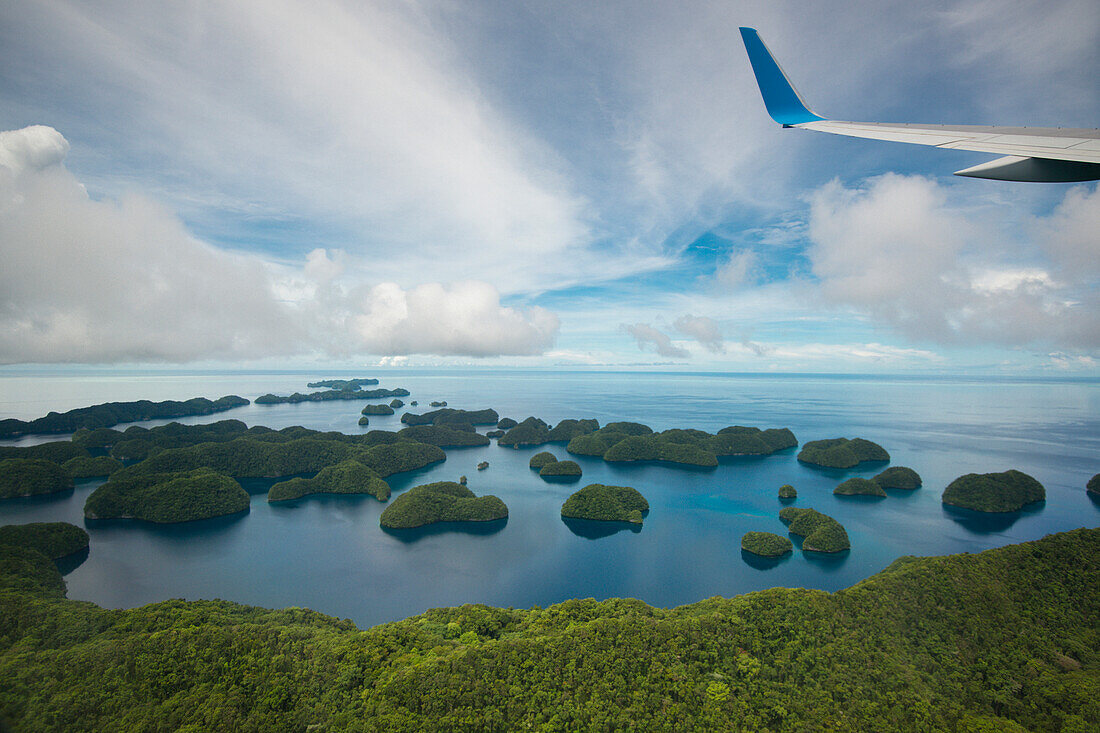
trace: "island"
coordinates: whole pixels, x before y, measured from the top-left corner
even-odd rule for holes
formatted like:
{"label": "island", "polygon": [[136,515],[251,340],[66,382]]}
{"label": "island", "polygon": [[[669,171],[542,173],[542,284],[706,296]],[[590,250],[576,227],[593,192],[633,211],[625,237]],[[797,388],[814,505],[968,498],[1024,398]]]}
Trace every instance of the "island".
{"label": "island", "polygon": [[314,494],[367,494],[381,501],[387,501],[391,494],[391,488],[375,471],[355,460],[346,460],[337,464],[324,468],[312,478],[297,477],[275,484],[270,488],[267,498],[268,502],[276,502],[292,500]]}
{"label": "island", "polygon": [[9,458],[0,461],[0,499],[41,495],[63,491],[74,488],[73,476],[61,466],[54,462],[46,460],[29,458]]}
{"label": "island", "polygon": [[580,435],[570,440],[566,449],[570,454],[600,457],[610,462],[645,461],[659,462],[704,468],[715,468],[721,458],[739,456],[765,456],[797,445],[797,440],[788,428],[771,428],[764,430],[755,427],[731,426],[719,430],[717,434],[691,429],[672,429],[657,433],[644,424],[628,422],[612,422],[597,430]]}
{"label": "island", "polygon": [[762,557],[773,558],[792,552],[793,544],[789,538],[780,536],[769,532],[754,531],[744,534],[741,540],[741,546],[742,550]]}
{"label": "island", "polygon": [[1100,495],[1100,473],[1095,475],[1087,482],[1086,487],[1087,492],[1089,492]]}
{"label": "island", "polygon": [[433,401],[429,403],[429,406],[434,407],[447,407],[447,401]]}
{"label": "island", "polygon": [[482,461],[477,464],[476,469],[480,471],[483,470],[487,469],[489,467],[489,463],[486,461]]}
{"label": "island", "polygon": [[362,407],[361,414],[365,416],[376,415],[391,415],[395,414],[394,408],[385,404],[372,404]]}
{"label": "island", "polygon": [[542,466],[539,471],[540,477],[547,478],[579,478],[582,474],[582,470],[579,464],[571,460],[565,460],[563,461],[555,461]]}
{"label": "island", "polygon": [[918,473],[911,468],[900,466],[888,468],[871,479],[885,489],[914,490],[921,487],[922,481]]}
{"label": "island", "polygon": [[402,415],[401,422],[410,426],[429,425],[494,425],[498,423],[499,417],[495,410],[490,408],[479,410],[466,410],[450,408],[443,408],[422,414],[406,413]]}
{"label": "island", "polygon": [[377,385],[380,380],[372,378],[358,378],[360,379],[342,380],[337,379],[325,380],[308,383],[307,387],[313,389],[327,389],[345,391],[359,390],[363,386]]}
{"label": "island", "polygon": [[649,511],[648,503],[641,493],[632,487],[591,484],[572,494],[561,507],[561,515],[567,518],[600,521],[624,521],[638,524],[642,523],[644,514]]}
{"label": "island", "polygon": [[472,426],[468,425],[421,425],[408,427],[398,431],[398,435],[401,439],[434,445],[444,448],[477,447],[489,445],[491,441],[488,437],[477,433]]}
{"label": "island", "polygon": [[290,395],[277,395],[269,393],[257,398],[254,403],[267,405],[276,404],[295,404],[305,402],[319,402],[343,400],[356,400],[375,399],[408,396],[411,392],[402,388],[395,389],[351,390],[330,390],[307,393],[296,392]]}
{"label": "island", "polygon": [[833,518],[809,508],[786,507],[780,510],[779,518],[788,525],[789,532],[803,537],[802,550],[823,553],[836,553],[850,550],[850,542],[844,527]]}
{"label": "island", "polygon": [[174,473],[157,473],[116,478],[117,473],[88,497],[84,509],[85,519],[135,519],[155,523],[178,523],[235,514],[249,509],[249,495],[236,481],[229,477],[204,468]]}
{"label": "island", "polygon": [[467,487],[455,482],[443,481],[413,487],[396,498],[382,513],[380,519],[381,526],[390,529],[410,529],[440,522],[484,522],[507,518],[508,511],[504,502],[494,495],[477,496]]}
{"label": "island", "polygon": [[496,427],[504,431],[506,431],[518,425],[517,421],[511,418],[506,417],[499,420]]}
{"label": "island", "polygon": [[549,441],[550,426],[540,419],[531,416],[507,430],[505,434],[498,439],[498,444],[513,447],[541,445]]}
{"label": "island", "polygon": [[787,501],[791,501],[797,498],[797,490],[791,485],[787,484],[780,487],[778,491],[778,496],[780,500]]}
{"label": "island", "polygon": [[545,466],[557,462],[558,460],[554,455],[549,452],[544,451],[536,454],[529,459],[529,465],[530,469],[539,470]]}
{"label": "island", "polygon": [[11,545],[30,548],[36,550],[52,560],[57,560],[68,556],[87,548],[89,544],[89,535],[84,529],[65,522],[37,522],[26,524],[0,526],[0,545]]}
{"label": "island", "polygon": [[850,439],[844,438],[837,438],[807,442],[797,456],[797,461],[828,468],[852,468],[863,462],[890,461],[890,455],[878,444],[859,438]]}
{"label": "island", "polygon": [[403,407],[405,403],[401,399],[395,398],[390,401],[389,406],[392,408],[397,409]]}
{"label": "island", "polygon": [[194,398],[184,401],[169,400],[160,402],[144,400],[128,402],[111,402],[67,411],[63,413],[51,412],[43,417],[29,421],[14,419],[0,419],[0,439],[29,434],[45,434],[70,433],[83,429],[110,427],[120,423],[160,419],[171,419],[212,414],[250,404],[248,400],[235,395],[230,395],[214,400],[203,398]]}
{"label": "island", "polygon": [[1041,483],[1032,477],[1017,470],[1011,470],[1000,473],[977,474],[972,473],[961,476],[949,484],[942,494],[942,502],[948,505],[976,511],[992,513],[1001,513],[1018,511],[1028,504],[1045,501],[1045,490]]}
{"label": "island", "polygon": [[498,439],[504,435],[506,431],[499,429],[493,429],[495,430],[490,430],[485,433],[486,437],[494,439]]}
{"label": "island", "polygon": [[67,471],[76,479],[90,478],[107,476],[124,466],[121,462],[108,456],[84,456],[72,458],[61,465]]}
{"label": "island", "polygon": [[877,481],[863,478],[851,478],[834,487],[833,494],[841,496],[852,496],[861,495],[865,496],[886,497],[887,495],[884,489]]}

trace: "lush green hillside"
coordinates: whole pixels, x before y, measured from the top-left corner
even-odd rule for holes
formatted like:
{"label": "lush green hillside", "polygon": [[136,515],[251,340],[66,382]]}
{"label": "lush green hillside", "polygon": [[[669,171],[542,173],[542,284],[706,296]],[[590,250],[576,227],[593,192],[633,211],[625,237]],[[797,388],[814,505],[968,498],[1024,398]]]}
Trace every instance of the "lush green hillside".
{"label": "lush green hillside", "polygon": [[786,484],[779,488],[778,493],[778,497],[782,500],[793,500],[797,498],[797,491],[793,486]]}
{"label": "lush green hillside", "polygon": [[310,479],[298,477],[274,484],[270,489],[267,496],[268,502],[275,502],[291,500],[314,494],[367,494],[373,496],[381,501],[385,501],[390,497],[391,491],[389,484],[379,477],[376,472],[357,461],[349,459],[323,469]]}
{"label": "lush green hillside", "polygon": [[901,466],[894,466],[886,469],[871,479],[885,489],[891,489],[914,490],[921,487],[922,479],[916,471],[910,468]]}
{"label": "lush green hillside", "polygon": [[810,508],[787,507],[780,510],[779,516],[781,520],[787,523],[790,532],[803,537],[802,547],[804,551],[831,553],[841,552],[850,549],[850,542],[844,527],[833,518]]}
{"label": "lush green hillside", "polygon": [[555,461],[547,464],[541,467],[539,473],[540,477],[580,477],[582,474],[582,470],[579,464],[571,460]]}
{"label": "lush green hillside", "polygon": [[590,484],[572,494],[562,506],[561,515],[568,518],[604,521],[628,521],[638,523],[642,521],[642,513],[649,510],[648,501],[635,489],[630,487]]}
{"label": "lush green hillside", "polygon": [[121,462],[107,456],[81,456],[70,459],[63,464],[63,468],[75,478],[86,478],[106,476],[123,467]]}
{"label": "lush green hillside", "polygon": [[89,535],[84,529],[65,522],[38,522],[25,524],[0,526],[0,545],[12,545],[31,548],[54,560],[65,557],[88,547]]}
{"label": "lush green hillside", "polygon": [[233,479],[205,468],[192,471],[144,474],[121,477],[116,473],[88,497],[84,509],[85,517],[92,519],[132,518],[157,523],[175,523],[228,515],[246,510],[249,506],[249,494]]}
{"label": "lush green hillside", "polygon": [[1032,477],[1017,470],[1010,470],[1002,473],[967,474],[956,479],[943,491],[942,500],[945,504],[978,511],[998,513],[1017,511],[1029,504],[1045,500],[1045,490],[1041,483]]}
{"label": "lush green hillside", "polygon": [[74,488],[73,475],[53,461],[28,458],[9,458],[0,461],[0,499],[52,493]]}
{"label": "lush green hillside", "polygon": [[890,455],[878,444],[859,438],[852,439],[837,438],[807,442],[796,458],[802,462],[829,468],[852,468],[865,461],[890,461]]}
{"label": "lush green hillside", "polygon": [[551,453],[546,451],[535,454],[529,461],[529,468],[536,470],[540,470],[545,466],[557,462],[557,458]]}
{"label": "lush green hillside", "polygon": [[491,521],[508,517],[507,507],[498,497],[491,495],[476,497],[470,489],[458,483],[443,481],[415,487],[397,497],[383,512],[380,518],[380,525],[392,529],[407,529],[440,522]]}
{"label": "lush green hillside", "polygon": [[763,557],[779,557],[793,550],[793,544],[789,538],[766,532],[749,532],[742,536],[741,549]]}
{"label": "lush green hillside", "polygon": [[799,731],[1008,731],[1083,733],[1100,727],[1100,630],[1094,616],[1100,604],[1100,530],[1080,530],[980,554],[900,559],[885,571],[849,589],[832,594],[804,589],[776,589],[662,611],[633,600],[572,600],[545,609],[447,608],[360,632],[349,623],[301,609],[271,611],[229,603],[168,601],[124,612],[62,599],[63,584],[52,562],[25,548],[0,548],[0,710],[14,730],[129,730],[370,731],[600,730]]}
{"label": "lush green hillside", "polygon": [[213,401],[205,398],[195,398],[184,401],[173,401],[153,402],[146,400],[130,402],[112,402],[71,410],[64,413],[52,412],[45,416],[31,421],[12,419],[0,420],[0,438],[7,438],[25,434],[39,434],[68,433],[83,429],[110,427],[119,423],[159,419],[172,419],[180,417],[212,414],[249,404],[248,400],[235,396],[226,396]]}
{"label": "lush green hillside", "polygon": [[877,481],[863,478],[854,477],[846,480],[833,489],[833,495],[847,496],[860,495],[886,497],[887,495],[884,489]]}
{"label": "lush green hillside", "polygon": [[83,457],[88,457],[90,453],[85,448],[70,441],[54,441],[30,446],[0,446],[0,460],[14,458],[44,460],[62,464],[74,458]]}

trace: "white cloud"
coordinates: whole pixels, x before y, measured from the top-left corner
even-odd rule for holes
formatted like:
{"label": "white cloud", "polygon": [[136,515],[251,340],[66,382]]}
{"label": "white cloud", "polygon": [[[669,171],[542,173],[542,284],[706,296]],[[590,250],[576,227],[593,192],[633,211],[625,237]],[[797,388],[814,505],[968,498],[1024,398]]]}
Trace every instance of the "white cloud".
{"label": "white cloud", "polygon": [[726,350],[721,329],[717,321],[707,317],[685,314],[676,319],[673,326],[676,330],[695,339],[707,350],[716,354],[722,353]]}
{"label": "white cloud", "polygon": [[732,289],[751,283],[755,278],[755,274],[758,267],[759,257],[753,250],[735,250],[730,252],[728,256],[718,267],[715,274],[715,278],[718,285]]}
{"label": "white cloud", "polygon": [[[1004,227],[1004,216],[977,214],[949,196],[945,186],[925,178],[892,174],[878,177],[857,188],[847,188],[835,181],[819,189],[811,198],[810,236],[813,243],[808,253],[824,299],[833,303],[852,306],[911,338],[958,344],[986,343],[1013,346],[1051,346],[1076,349],[1100,348],[1100,309],[1094,281],[1068,284],[1051,274],[1049,262],[1020,265],[1020,257],[1041,260],[1042,252],[1033,246],[1018,247]],[[1094,215],[1073,193],[1051,220],[1039,225],[1056,237],[1062,231],[1081,232],[1082,240],[1089,236],[1078,223]],[[1087,244],[1073,243],[1062,252],[1068,257],[1078,257]]]}
{"label": "white cloud", "polygon": [[634,337],[640,350],[646,351],[648,346],[652,345],[654,350],[658,355],[671,358],[688,358],[691,354],[685,349],[675,345],[667,334],[645,323],[638,323],[634,324],[622,324],[621,327],[623,331]]}
{"label": "white cloud", "polygon": [[229,360],[317,352],[334,354],[365,353],[389,355],[419,353],[479,356],[538,353],[552,345],[558,329],[558,317],[540,308],[524,312],[501,306],[498,292],[486,283],[422,284],[407,291],[389,283],[371,288],[342,280],[345,256],[315,249],[300,267],[270,264],[256,255],[230,253],[197,240],[167,209],[136,195],[118,202],[92,200],[62,162],[68,143],[53,129],[38,127],[0,134],[0,327],[0,363]]}

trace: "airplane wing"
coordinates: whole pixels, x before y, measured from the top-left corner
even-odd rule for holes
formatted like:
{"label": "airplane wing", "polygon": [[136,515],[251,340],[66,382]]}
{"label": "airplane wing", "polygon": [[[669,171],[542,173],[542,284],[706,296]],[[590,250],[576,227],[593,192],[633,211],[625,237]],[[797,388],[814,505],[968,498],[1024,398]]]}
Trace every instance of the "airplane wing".
{"label": "airplane wing", "polygon": [[1100,129],[1049,128],[919,124],[892,124],[838,121],[824,118],[810,111],[755,29],[742,27],[740,31],[769,116],[784,127],[800,128],[864,138],[920,144],[944,148],[983,152],[1005,156],[955,173],[961,176],[1001,180],[1039,182],[1076,182],[1100,179]]}

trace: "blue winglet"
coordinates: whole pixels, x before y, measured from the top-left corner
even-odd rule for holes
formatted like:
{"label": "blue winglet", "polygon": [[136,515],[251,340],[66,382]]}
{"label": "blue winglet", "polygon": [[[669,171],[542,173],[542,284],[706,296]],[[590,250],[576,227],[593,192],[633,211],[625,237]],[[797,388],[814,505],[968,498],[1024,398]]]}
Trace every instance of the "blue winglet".
{"label": "blue winglet", "polygon": [[801,98],[754,28],[741,27],[740,32],[762,96],[769,115],[778,123],[785,126],[815,121],[821,121],[825,119],[810,111]]}

